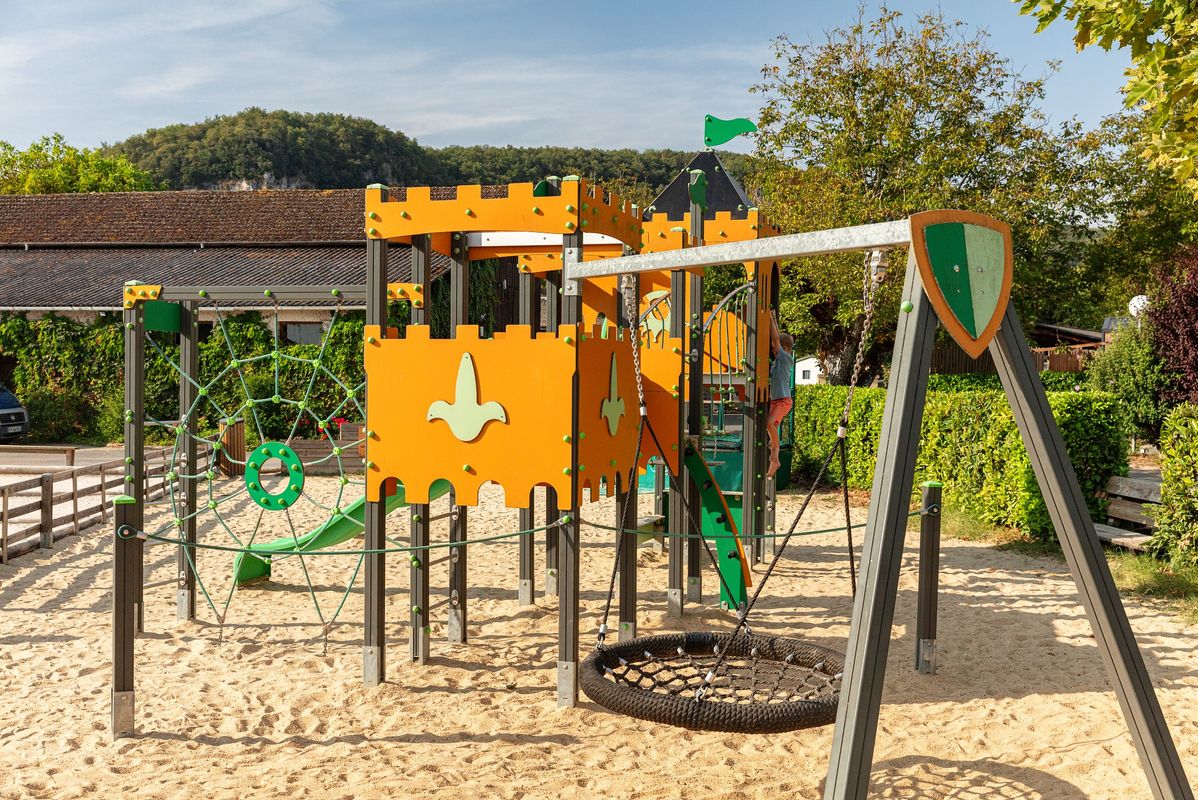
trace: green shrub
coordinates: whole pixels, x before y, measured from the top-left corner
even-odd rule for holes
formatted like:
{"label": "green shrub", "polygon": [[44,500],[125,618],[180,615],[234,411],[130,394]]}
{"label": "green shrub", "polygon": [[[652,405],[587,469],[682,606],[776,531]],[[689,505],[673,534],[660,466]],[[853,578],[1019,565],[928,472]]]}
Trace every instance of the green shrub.
{"label": "green shrub", "polygon": [[31,425],[28,441],[32,443],[45,442],[61,442],[100,443],[97,426],[95,405],[81,393],[73,390],[39,387],[25,391],[21,399],[28,412]]}
{"label": "green shrub", "polygon": [[1131,428],[1128,432],[1151,441],[1157,441],[1161,423],[1167,410],[1160,397],[1165,385],[1164,371],[1153,349],[1152,333],[1149,326],[1128,325],[1119,329],[1110,344],[1091,359],[1087,369],[1087,389],[1109,392],[1118,397]]}
{"label": "green shrub", "polygon": [[1198,405],[1184,404],[1170,413],[1163,423],[1160,439],[1162,483],[1160,505],[1152,508],[1158,524],[1151,544],[1156,554],[1167,558],[1176,565],[1198,566]]}
{"label": "green shrub", "polygon": [[[1052,527],[1025,449],[1004,395],[1000,392],[929,391],[922,426],[916,483],[931,478],[945,482],[945,504],[990,524],[1017,527],[1043,539],[1051,536]],[[1111,475],[1127,473],[1127,455],[1120,409],[1112,395],[1088,392],[1049,393],[1049,401],[1093,515],[1101,516],[1106,502],[1097,495]],[[794,468],[810,476],[815,472],[832,441],[848,389],[836,386],[803,386],[796,389]],[[848,439],[848,486],[868,490],[872,484],[885,397],[883,389],[858,389],[855,395]],[[829,481],[838,485],[842,479],[837,458],[826,473]]]}
{"label": "green shrub", "polygon": [[[973,373],[969,374],[930,374],[928,386],[929,391],[1002,391],[1002,385],[997,373]],[[1053,371],[1040,372],[1040,377],[1046,391],[1076,391],[1078,387],[1085,388],[1085,373]]]}

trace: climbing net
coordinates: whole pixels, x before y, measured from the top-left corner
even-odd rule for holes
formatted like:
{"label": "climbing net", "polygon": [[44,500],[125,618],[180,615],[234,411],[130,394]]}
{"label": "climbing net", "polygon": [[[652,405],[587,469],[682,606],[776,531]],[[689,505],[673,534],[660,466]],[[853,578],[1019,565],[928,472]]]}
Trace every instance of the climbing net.
{"label": "climbing net", "polygon": [[[235,315],[233,310],[205,300],[199,307],[211,313],[212,333],[199,344],[200,367],[196,375],[183,368],[178,350],[148,330],[145,335],[147,354],[192,388],[193,400],[171,420],[154,416],[166,402],[151,403],[144,423],[149,437],[167,437],[171,447],[162,500],[147,502],[147,513],[159,519],[140,534],[145,538],[182,544],[198,589],[219,625],[223,625],[238,587],[269,575],[271,564],[289,558],[297,559],[305,586],[325,634],[345,605],[363,562],[364,551],[324,550],[321,554],[358,555],[351,577],[331,610],[322,604],[305,557],[315,553],[316,533],[336,522],[363,529],[362,515],[353,511],[364,490],[358,446],[365,442],[364,383],[360,365],[333,366],[330,343],[345,315],[337,302],[316,344],[288,344],[284,339],[278,302],[269,307],[266,325]],[[207,583],[197,566],[196,549],[235,553],[232,579],[225,588],[210,575]],[[335,478],[316,489],[307,477],[319,472]],[[184,532],[189,528],[203,534],[204,541],[190,541]],[[190,464],[189,453],[194,449],[199,456]],[[348,441],[341,433],[356,430]],[[278,538],[262,541],[270,531]]]}

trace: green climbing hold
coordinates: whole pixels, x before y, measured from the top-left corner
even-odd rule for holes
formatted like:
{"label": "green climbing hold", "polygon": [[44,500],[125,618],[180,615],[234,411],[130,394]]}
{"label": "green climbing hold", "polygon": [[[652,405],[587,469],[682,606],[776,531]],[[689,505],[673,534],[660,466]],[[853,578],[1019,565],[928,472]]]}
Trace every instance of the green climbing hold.
{"label": "green climbing hold", "polygon": [[[305,477],[299,457],[289,446],[283,444],[268,442],[257,447],[247,460],[245,477],[248,494],[260,507],[272,510],[288,508],[298,500],[302,493]],[[259,472],[268,460],[276,457],[281,460],[291,474],[291,481],[287,487],[278,493],[272,493],[263,488]]]}

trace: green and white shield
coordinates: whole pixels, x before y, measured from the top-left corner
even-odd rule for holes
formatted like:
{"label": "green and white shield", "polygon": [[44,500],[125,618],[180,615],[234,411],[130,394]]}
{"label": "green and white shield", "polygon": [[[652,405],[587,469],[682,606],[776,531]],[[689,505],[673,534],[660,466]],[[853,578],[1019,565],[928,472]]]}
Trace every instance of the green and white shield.
{"label": "green and white shield", "polygon": [[1011,285],[1012,265],[1010,230],[1006,224],[983,215],[961,211],[933,211],[911,216],[912,245],[925,290],[941,322],[949,333],[968,354],[975,358],[982,354],[997,331],[1008,304]]}

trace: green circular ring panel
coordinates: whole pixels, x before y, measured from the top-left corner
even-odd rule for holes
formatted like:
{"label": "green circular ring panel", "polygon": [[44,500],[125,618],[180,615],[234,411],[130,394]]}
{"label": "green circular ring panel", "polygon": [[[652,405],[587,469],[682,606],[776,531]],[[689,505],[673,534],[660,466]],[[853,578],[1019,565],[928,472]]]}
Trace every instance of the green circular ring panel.
{"label": "green circular ring panel", "polygon": [[[302,463],[295,451],[287,445],[275,442],[267,442],[256,448],[246,460],[245,479],[249,495],[262,508],[275,511],[287,509],[298,500],[302,492],[305,478]],[[282,461],[288,472],[289,480],[285,489],[277,493],[269,492],[261,486],[260,472],[265,463],[272,458],[277,458]]]}

